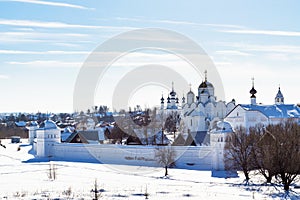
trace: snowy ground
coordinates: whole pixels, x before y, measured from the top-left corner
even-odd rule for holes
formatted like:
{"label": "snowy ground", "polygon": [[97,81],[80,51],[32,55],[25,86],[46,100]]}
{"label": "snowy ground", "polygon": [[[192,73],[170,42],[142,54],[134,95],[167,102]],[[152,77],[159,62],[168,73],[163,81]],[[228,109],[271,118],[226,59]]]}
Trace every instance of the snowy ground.
{"label": "snowy ground", "polygon": [[[100,199],[114,199],[118,200],[133,199],[147,199],[144,195],[147,191],[149,195],[148,199],[198,199],[196,200],[209,199],[236,199],[240,200],[247,199],[283,199],[283,191],[281,187],[277,186],[261,186],[262,180],[254,180],[255,184],[248,186],[242,185],[243,177],[227,179],[211,177],[211,172],[179,169],[170,169],[168,178],[163,178],[164,171],[160,168],[156,168],[132,166],[108,165],[89,163],[63,162],[50,162],[56,169],[56,180],[50,180],[48,176],[50,166],[49,162],[22,162],[34,157],[28,153],[32,147],[23,142],[21,145],[21,150],[17,151],[19,144],[9,144],[9,140],[1,141],[6,145],[6,149],[0,147],[0,199],[68,199],[92,199],[91,188],[93,190],[95,178],[102,192]],[[300,199],[300,189],[293,189],[288,199]],[[69,190],[71,191],[69,197],[65,192]]]}

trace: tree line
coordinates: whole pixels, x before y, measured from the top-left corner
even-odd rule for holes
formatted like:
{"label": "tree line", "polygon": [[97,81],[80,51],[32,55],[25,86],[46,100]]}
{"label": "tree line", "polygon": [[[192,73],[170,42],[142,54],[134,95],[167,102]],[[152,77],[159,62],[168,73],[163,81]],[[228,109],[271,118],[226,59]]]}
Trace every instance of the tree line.
{"label": "tree line", "polygon": [[234,132],[228,135],[226,139],[226,143],[224,149],[224,157],[225,169],[230,170],[238,170],[242,171],[245,177],[246,183],[250,180],[250,172],[255,170],[264,177],[267,183],[274,181],[281,183],[283,186],[285,191],[289,191],[290,185],[296,181],[299,177],[300,171],[300,125],[291,119],[290,119],[277,124],[267,126],[259,125],[252,127],[247,130],[243,126],[236,127]]}

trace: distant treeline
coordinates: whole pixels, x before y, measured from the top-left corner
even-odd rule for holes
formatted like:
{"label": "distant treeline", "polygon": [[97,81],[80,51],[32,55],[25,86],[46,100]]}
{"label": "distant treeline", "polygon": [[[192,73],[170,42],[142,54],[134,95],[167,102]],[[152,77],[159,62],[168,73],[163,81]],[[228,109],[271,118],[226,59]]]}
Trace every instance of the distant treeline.
{"label": "distant treeline", "polygon": [[20,136],[22,138],[27,138],[28,136],[28,130],[26,128],[22,127],[12,126],[8,126],[4,124],[0,124],[0,139],[10,138],[12,136]]}

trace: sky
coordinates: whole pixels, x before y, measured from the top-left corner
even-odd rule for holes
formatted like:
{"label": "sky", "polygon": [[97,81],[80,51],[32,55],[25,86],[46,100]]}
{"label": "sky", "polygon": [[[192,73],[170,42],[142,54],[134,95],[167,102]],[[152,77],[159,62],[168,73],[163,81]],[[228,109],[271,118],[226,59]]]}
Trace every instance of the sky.
{"label": "sky", "polygon": [[[74,86],[81,67],[91,52],[108,39],[124,32],[141,28],[160,28],[175,31],[186,36],[201,46],[214,63],[221,77],[225,93],[224,100],[228,102],[234,98],[237,103],[250,103],[249,92],[252,86],[251,80],[254,76],[258,103],[273,104],[279,85],[287,103],[300,103],[299,87],[300,83],[300,24],[299,1],[260,1],[256,0],[248,1],[182,1],[119,1],[45,0],[0,0],[0,87],[1,93],[0,112],[72,112]],[[176,82],[173,77],[166,76],[170,83],[169,89],[158,86],[147,86],[132,93],[129,105],[139,104],[143,106],[159,105],[162,92],[166,96],[173,80],[176,91]],[[103,81],[111,87],[99,86],[95,95],[95,105],[106,104],[111,107],[111,88],[131,69],[125,68],[111,67]],[[128,65],[136,63],[146,64],[164,54],[149,52],[138,52],[119,59],[116,65]],[[167,55],[163,59],[166,65],[180,65],[178,58]],[[191,75],[190,82],[195,93],[203,78],[195,77]],[[185,91],[177,91],[180,99],[189,89]]]}

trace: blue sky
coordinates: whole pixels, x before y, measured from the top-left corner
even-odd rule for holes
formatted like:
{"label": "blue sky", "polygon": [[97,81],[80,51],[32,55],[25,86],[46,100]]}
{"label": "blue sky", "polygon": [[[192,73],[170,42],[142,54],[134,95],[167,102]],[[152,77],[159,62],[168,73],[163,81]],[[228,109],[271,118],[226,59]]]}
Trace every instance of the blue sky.
{"label": "blue sky", "polygon": [[[0,112],[35,112],[39,111],[58,112],[71,112],[73,108],[73,89],[80,67],[90,53],[100,44],[111,37],[128,30],[151,27],[171,29],[187,36],[199,44],[213,60],[221,76],[225,90],[225,101],[236,99],[238,103],[248,103],[252,77],[255,77],[255,86],[258,92],[257,101],[266,104],[274,103],[274,98],[280,84],[286,103],[300,103],[299,87],[300,83],[300,30],[299,15],[300,1],[294,1],[180,1],[91,1],[75,0],[71,1],[57,0],[0,0],[0,83],[1,95]],[[147,97],[147,105],[158,104],[162,89],[158,88],[156,92],[151,92],[152,99]],[[96,104],[109,104],[107,94],[100,92],[94,96]],[[135,96],[141,105],[145,93],[141,92]],[[201,80],[191,80],[194,92]],[[170,84],[173,77],[165,77],[170,79]]]}

